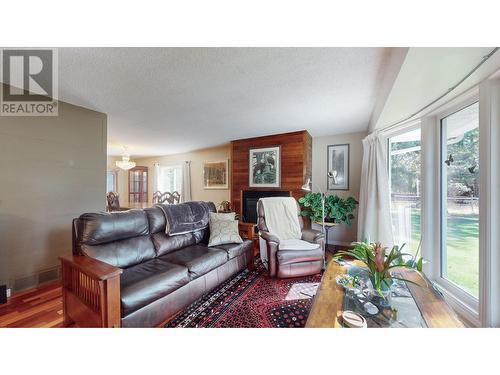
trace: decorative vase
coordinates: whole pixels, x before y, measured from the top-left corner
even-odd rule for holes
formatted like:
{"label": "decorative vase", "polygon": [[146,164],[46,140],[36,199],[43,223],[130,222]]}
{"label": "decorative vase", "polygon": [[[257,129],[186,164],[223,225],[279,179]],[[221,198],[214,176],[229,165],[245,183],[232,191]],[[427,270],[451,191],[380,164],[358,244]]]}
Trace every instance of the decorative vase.
{"label": "decorative vase", "polygon": [[375,282],[373,276],[369,277],[369,281],[368,285],[370,289],[371,299],[374,304],[383,307],[387,307],[391,305],[392,299],[392,289],[393,281],[387,282],[389,281],[383,281],[381,284],[381,293],[374,288]]}

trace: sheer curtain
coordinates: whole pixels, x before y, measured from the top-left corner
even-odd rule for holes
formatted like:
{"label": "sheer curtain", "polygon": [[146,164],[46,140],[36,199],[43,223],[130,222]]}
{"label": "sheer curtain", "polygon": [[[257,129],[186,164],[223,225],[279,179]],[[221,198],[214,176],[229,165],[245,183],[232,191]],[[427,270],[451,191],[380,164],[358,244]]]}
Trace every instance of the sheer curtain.
{"label": "sheer curtain", "polygon": [[156,163],[153,164],[153,193],[154,193],[160,190],[160,164],[156,162]]}
{"label": "sheer curtain", "polygon": [[190,201],[192,200],[191,193],[191,176],[190,169],[191,161],[186,161],[183,163],[182,170],[182,176],[181,201],[184,202]]}
{"label": "sheer curtain", "polygon": [[390,206],[390,192],[387,166],[386,151],[387,147],[386,138],[378,132],[374,132],[366,137],[363,141],[363,155],[360,192],[358,215],[358,241],[367,240],[371,242],[381,242],[383,246],[392,247],[394,242],[392,230]]}

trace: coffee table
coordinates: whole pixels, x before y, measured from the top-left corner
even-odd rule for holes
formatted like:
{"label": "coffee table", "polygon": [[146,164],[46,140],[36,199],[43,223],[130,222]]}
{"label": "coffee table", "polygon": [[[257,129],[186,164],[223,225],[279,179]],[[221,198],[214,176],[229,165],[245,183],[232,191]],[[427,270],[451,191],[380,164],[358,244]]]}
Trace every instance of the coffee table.
{"label": "coffee table", "polygon": [[[432,283],[420,274],[412,270],[402,268],[395,270],[404,278],[423,285],[427,283],[430,287],[421,287],[406,282],[407,291],[411,294],[412,301],[408,300],[409,305],[403,309],[405,314],[414,314],[414,316],[407,315],[405,319],[396,318],[402,324],[392,324],[391,319],[374,319],[368,327],[403,327],[408,326],[433,328],[437,327],[458,328],[464,326],[452,309],[447,304],[439,291],[433,288]],[[345,296],[344,288],[337,284],[335,279],[337,275],[344,274],[353,266],[361,267],[362,263],[355,261],[340,264],[331,259],[323,275],[321,284],[314,298],[312,307],[305,328],[343,328],[341,315],[344,309],[355,310],[360,309],[353,299]]]}

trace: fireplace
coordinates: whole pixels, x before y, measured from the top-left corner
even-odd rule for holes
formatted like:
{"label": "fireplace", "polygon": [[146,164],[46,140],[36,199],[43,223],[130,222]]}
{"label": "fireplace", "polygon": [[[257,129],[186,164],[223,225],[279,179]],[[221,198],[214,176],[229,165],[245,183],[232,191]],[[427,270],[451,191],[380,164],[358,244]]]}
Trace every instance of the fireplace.
{"label": "fireplace", "polygon": [[252,190],[247,190],[242,192],[242,218],[244,222],[255,223],[257,222],[257,203],[260,198],[271,197],[290,197],[290,191],[278,191],[274,190],[270,191]]}

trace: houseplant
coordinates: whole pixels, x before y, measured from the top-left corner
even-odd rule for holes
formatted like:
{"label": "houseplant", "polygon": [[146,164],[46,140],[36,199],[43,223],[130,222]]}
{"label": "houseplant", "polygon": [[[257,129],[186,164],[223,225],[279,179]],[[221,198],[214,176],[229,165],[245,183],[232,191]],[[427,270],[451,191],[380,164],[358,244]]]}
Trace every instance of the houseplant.
{"label": "houseplant", "polygon": [[[414,269],[418,272],[421,272],[422,259],[414,259],[410,254],[402,253],[405,243],[401,247],[396,245],[387,253],[388,248],[383,246],[379,243],[354,242],[352,249],[340,251],[334,255],[334,259],[345,258],[343,257],[354,258],[364,263],[369,278],[374,289],[380,297],[387,298],[394,280],[400,280],[421,286],[413,281],[392,275],[390,271],[397,267]],[[407,255],[413,258],[409,261],[402,261]]]}
{"label": "houseplant", "polygon": [[[345,199],[335,195],[325,196],[325,222],[345,223],[350,226],[354,217],[353,213],[358,203],[352,196]],[[323,222],[322,213],[322,198],[321,193],[315,193],[311,192],[298,200],[299,203],[303,209],[301,212],[301,216],[308,217],[314,222],[321,223]]]}

